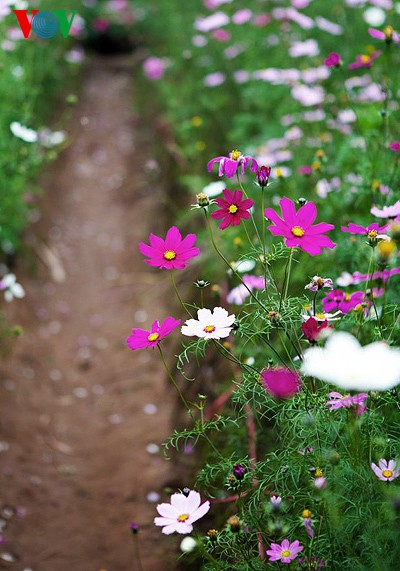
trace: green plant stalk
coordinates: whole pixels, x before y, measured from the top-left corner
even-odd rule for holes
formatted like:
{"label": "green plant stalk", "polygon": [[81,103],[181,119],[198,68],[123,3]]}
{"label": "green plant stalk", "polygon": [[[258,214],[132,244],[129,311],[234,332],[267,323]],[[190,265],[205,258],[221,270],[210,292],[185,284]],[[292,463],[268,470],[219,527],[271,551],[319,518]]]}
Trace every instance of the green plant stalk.
{"label": "green plant stalk", "polygon": [[284,282],[281,295],[279,307],[279,312],[280,312],[283,304],[287,297],[289,284],[290,280],[291,267],[293,256],[293,252],[294,248],[290,248],[290,253],[285,267]]}
{"label": "green plant stalk", "polygon": [[191,318],[193,317],[186,305],[183,301],[179,293],[174,276],[173,271],[172,269],[170,272],[171,281],[174,289],[174,290],[179,301],[182,307],[188,314]]}

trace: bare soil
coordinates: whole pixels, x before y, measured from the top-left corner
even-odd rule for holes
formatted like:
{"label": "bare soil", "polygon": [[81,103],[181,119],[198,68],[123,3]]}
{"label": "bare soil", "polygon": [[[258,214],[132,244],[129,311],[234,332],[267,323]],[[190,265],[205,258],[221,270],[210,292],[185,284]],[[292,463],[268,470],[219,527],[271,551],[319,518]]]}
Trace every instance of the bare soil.
{"label": "bare soil", "polygon": [[167,538],[152,524],[159,496],[165,501],[165,487],[186,486],[173,461],[164,460],[160,444],[171,432],[171,419],[176,413],[176,397],[166,378],[156,350],[130,351],[124,342],[133,327],[144,327],[171,314],[171,289],[167,273],[151,270],[144,263],[137,246],[140,240],[147,240],[149,232],[163,232],[165,193],[154,159],[153,132],[133,111],[132,94],[135,70],[128,59],[94,58],[87,66],[70,130],[70,144],[43,177],[42,218],[30,229],[28,237],[32,254],[18,269],[18,278],[26,290],[26,297],[8,307],[10,320],[24,327],[24,335],[15,342],[11,353],[0,366],[0,486],[3,528],[0,549],[0,566],[18,571],[140,571],[129,526],[133,520],[140,525],[139,542],[144,571],[176,571],[176,552],[181,538]]}

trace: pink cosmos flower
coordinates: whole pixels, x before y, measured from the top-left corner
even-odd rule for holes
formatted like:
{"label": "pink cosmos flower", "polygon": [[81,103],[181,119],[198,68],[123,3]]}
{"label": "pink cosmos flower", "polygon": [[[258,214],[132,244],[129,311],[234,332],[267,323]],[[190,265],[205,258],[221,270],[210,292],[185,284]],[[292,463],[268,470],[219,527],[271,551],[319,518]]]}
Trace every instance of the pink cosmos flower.
{"label": "pink cosmos flower", "polygon": [[291,543],[290,543],[288,539],[284,539],[280,545],[275,543],[271,543],[271,549],[267,550],[266,553],[269,557],[269,561],[280,561],[283,563],[289,563],[293,560],[297,558],[298,554],[305,548],[297,540]]}
{"label": "pink cosmos flower", "polygon": [[299,247],[304,251],[313,256],[321,253],[322,248],[333,248],[337,245],[322,234],[334,228],[334,225],[323,222],[312,226],[317,214],[317,210],[314,202],[309,202],[304,205],[296,212],[294,202],[285,196],[280,201],[280,205],[282,213],[282,219],[270,208],[265,209],[264,214],[266,218],[272,221],[274,225],[268,227],[272,234],[276,236],[284,236],[286,246],[290,248]]}
{"label": "pink cosmos flower", "polygon": [[341,57],[339,53],[335,52],[330,52],[328,56],[324,61],[325,66],[330,67],[339,67],[341,64]]}
{"label": "pink cosmos flower", "polygon": [[251,10],[249,9],[240,9],[232,15],[232,22],[237,25],[242,25],[247,22],[252,18],[253,14]]}
{"label": "pink cosmos flower", "polygon": [[197,256],[201,251],[197,248],[193,247],[196,240],[196,234],[188,234],[183,240],[180,232],[177,227],[173,226],[167,232],[165,240],[153,234],[150,234],[150,245],[141,242],[139,246],[140,252],[149,259],[144,261],[149,265],[170,270],[175,269],[182,269],[186,267],[189,259]]}
{"label": "pink cosmos flower", "polygon": [[125,340],[130,349],[134,350],[143,348],[154,347],[164,338],[172,332],[181,322],[180,320],[176,320],[172,317],[167,317],[161,324],[156,320],[152,325],[150,331],[137,328],[132,329],[132,334]]}
{"label": "pink cosmos flower", "polygon": [[155,81],[161,79],[164,74],[165,70],[168,65],[168,61],[166,59],[155,57],[148,57],[143,63],[143,71],[148,80]]}
{"label": "pink cosmos flower", "polygon": [[230,333],[235,319],[235,314],[228,315],[228,311],[221,307],[215,307],[212,311],[205,308],[199,309],[197,312],[198,320],[192,319],[187,320],[181,329],[182,334],[187,336],[196,337],[207,339],[218,339],[227,337]]}
{"label": "pink cosmos flower", "polygon": [[394,204],[389,206],[385,206],[381,209],[375,206],[372,207],[370,211],[373,215],[379,218],[395,218],[399,216],[400,216],[400,200],[399,200]]}
{"label": "pink cosmos flower", "polygon": [[389,144],[389,149],[390,149],[395,152],[400,152],[400,141],[395,141]]}
{"label": "pink cosmos flower", "polygon": [[370,55],[361,54],[356,56],[356,61],[348,65],[349,70],[350,69],[356,69],[361,67],[365,67],[370,68],[374,60],[379,57],[382,53],[379,49]]}
{"label": "pink cosmos flower", "polygon": [[236,189],[232,192],[227,188],[223,190],[224,198],[216,198],[215,202],[220,208],[211,214],[212,218],[217,220],[222,219],[222,221],[218,228],[225,229],[230,225],[235,226],[240,225],[241,219],[247,219],[251,216],[249,210],[253,205],[254,203],[252,199],[243,199],[243,191]]}
{"label": "pink cosmos flower", "polygon": [[[257,276],[248,274],[244,274],[242,278],[243,282],[231,290],[228,294],[226,299],[228,303],[233,303],[237,305],[240,305],[244,303],[244,301],[250,294],[249,290],[251,291],[254,289],[261,290],[265,289],[265,280],[263,276]],[[269,281],[267,278],[267,285]]]}
{"label": "pink cosmos flower", "polygon": [[305,165],[297,168],[298,172],[298,173],[303,176],[309,176],[312,174],[313,170],[311,166],[309,165]]}
{"label": "pink cosmos flower", "polygon": [[392,459],[388,461],[384,459],[379,459],[379,467],[375,464],[371,462],[371,467],[374,472],[379,479],[383,481],[387,481],[388,482],[393,480],[400,475],[400,470],[396,468],[396,462]]}
{"label": "pink cosmos flower", "polygon": [[369,238],[378,238],[381,233],[387,228],[387,225],[379,227],[378,223],[373,223],[367,226],[364,226],[352,223],[348,223],[348,227],[342,226],[341,229],[343,232],[347,232],[351,234],[360,234],[365,235]]}
{"label": "pink cosmos flower", "polygon": [[221,72],[215,72],[213,73],[207,74],[204,78],[203,83],[204,81],[205,86],[210,87],[215,87],[220,85],[224,83],[226,78],[225,74]]}
{"label": "pink cosmos flower", "polygon": [[162,533],[168,535],[176,532],[182,534],[187,534],[192,532],[193,528],[192,524],[205,515],[211,509],[209,500],[201,504],[201,498],[199,493],[192,490],[187,496],[181,493],[176,493],[171,496],[171,504],[165,503],[157,505],[157,510],[161,517],[157,517],[153,520],[156,526],[163,526]]}
{"label": "pink cosmos flower", "polygon": [[368,28],[368,33],[373,37],[384,41],[388,44],[393,43],[391,42],[399,43],[400,39],[400,35],[394,31],[393,26],[387,25],[382,31],[372,28]]}
{"label": "pink cosmos flower", "polygon": [[325,404],[325,406],[330,406],[330,411],[336,410],[342,408],[351,408],[352,406],[356,406],[356,412],[359,417],[364,413],[366,409],[365,401],[368,397],[368,393],[359,393],[352,396],[348,394],[344,396],[337,392],[333,391],[328,394],[329,399]]}
{"label": "pink cosmos flower", "polygon": [[244,156],[239,150],[234,150],[229,153],[229,157],[219,156],[209,161],[207,166],[208,172],[211,172],[215,162],[219,162],[219,175],[220,177],[224,175],[228,178],[233,177],[240,166],[240,174],[243,175],[250,162],[250,170],[256,174],[258,170],[258,165],[256,160],[250,156]]}
{"label": "pink cosmos flower", "polygon": [[283,367],[277,367],[275,368],[267,368],[261,371],[261,376],[264,387],[269,394],[278,399],[286,399],[290,398],[300,391],[300,378],[296,371]]}
{"label": "pink cosmos flower", "polygon": [[351,294],[343,292],[342,290],[332,290],[326,297],[322,299],[322,305],[325,313],[334,310],[338,310],[346,314],[348,313],[358,305],[363,303],[364,299],[364,291],[358,291]]}
{"label": "pink cosmos flower", "polygon": [[326,320],[319,322],[313,317],[310,317],[307,321],[303,322],[301,326],[302,331],[306,339],[312,343],[316,343],[320,338],[323,331],[327,328],[332,330],[332,327],[328,325],[328,321]]}

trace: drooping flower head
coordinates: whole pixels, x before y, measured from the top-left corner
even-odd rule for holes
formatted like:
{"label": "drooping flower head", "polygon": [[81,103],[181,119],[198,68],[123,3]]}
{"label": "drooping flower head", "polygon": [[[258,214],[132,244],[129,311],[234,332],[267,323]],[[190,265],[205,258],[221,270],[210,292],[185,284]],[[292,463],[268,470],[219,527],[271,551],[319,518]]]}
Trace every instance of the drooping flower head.
{"label": "drooping flower head", "polygon": [[269,561],[280,561],[283,563],[289,563],[295,559],[296,559],[298,555],[304,548],[297,539],[294,542],[290,543],[288,539],[284,539],[280,545],[275,543],[271,543],[271,549],[267,550],[266,553],[269,557]]}
{"label": "drooping flower head", "polygon": [[333,328],[328,325],[328,321],[326,320],[319,322],[313,317],[311,317],[301,324],[301,328],[304,335],[306,339],[312,343],[317,343],[319,339],[323,336],[324,330],[331,329]]}
{"label": "drooping flower head", "polygon": [[333,229],[334,225],[323,222],[313,225],[317,212],[316,206],[313,202],[309,202],[300,207],[296,213],[294,202],[285,196],[280,200],[280,204],[282,215],[281,219],[272,208],[265,209],[264,213],[266,218],[272,221],[274,225],[268,227],[272,234],[276,236],[284,236],[286,246],[290,248],[299,247],[304,251],[313,256],[321,253],[322,248],[333,248],[337,245],[323,234]]}
{"label": "drooping flower head", "polygon": [[341,63],[341,58],[339,53],[335,52],[331,52],[328,56],[324,61],[325,66],[328,67],[340,67]]}
{"label": "drooping flower head", "polygon": [[331,289],[329,290],[333,289],[333,283],[331,278],[323,278],[319,276],[315,275],[312,279],[310,283],[306,285],[304,289],[307,289],[314,292],[320,290],[324,288]]}
{"label": "drooping flower head", "polygon": [[329,292],[325,298],[323,298],[321,302],[323,307],[324,312],[329,312],[333,310],[338,310],[346,314],[359,305],[363,303],[364,299],[364,291],[358,291],[351,294],[342,291],[337,289]]}
{"label": "drooping flower head", "polygon": [[396,469],[396,462],[392,459],[388,461],[384,459],[379,459],[379,468],[375,463],[371,463],[371,467],[376,475],[380,480],[389,482],[397,478],[400,474],[400,469]]}
{"label": "drooping flower head", "polygon": [[296,371],[283,367],[277,367],[275,368],[267,368],[261,371],[261,376],[264,387],[269,394],[278,399],[286,399],[290,398],[300,391],[300,378]]}
{"label": "drooping flower head", "polygon": [[219,162],[219,176],[225,175],[228,179],[234,176],[239,168],[240,166],[240,173],[242,176],[250,163],[250,170],[256,174],[258,170],[258,165],[256,160],[251,155],[244,156],[239,150],[234,150],[229,153],[229,157],[221,156],[214,158],[210,161],[209,161],[207,166],[208,172],[211,172],[215,162]]}
{"label": "drooping flower head", "polygon": [[356,406],[356,411],[359,416],[365,412],[366,408],[365,401],[368,397],[368,393],[359,393],[352,396],[348,394],[343,396],[339,392],[333,391],[328,394],[329,400],[325,404],[325,406],[329,406],[331,411],[336,410],[342,408],[350,408]]}
{"label": "drooping flower head", "polygon": [[139,246],[140,252],[149,259],[145,260],[148,265],[170,270],[175,269],[182,269],[186,267],[189,259],[197,256],[200,251],[197,247],[193,247],[196,240],[196,234],[188,234],[183,240],[180,232],[177,227],[173,226],[167,232],[165,240],[151,233],[149,238],[150,245],[141,242]]}
{"label": "drooping flower head", "polygon": [[138,328],[132,329],[132,333],[126,340],[127,345],[133,350],[150,347],[154,348],[159,342],[173,331],[181,322],[180,320],[176,320],[172,317],[167,317],[161,324],[157,320],[152,325],[150,331]]}
{"label": "drooping flower head", "polygon": [[362,347],[356,338],[346,332],[335,332],[330,335],[324,348],[314,347],[307,349],[304,353],[301,372],[307,375],[314,376],[322,380],[347,390],[366,391],[370,390],[383,391],[393,388],[400,383],[400,350],[391,347],[381,340]]}
{"label": "drooping flower head", "polygon": [[352,63],[348,65],[349,70],[350,69],[356,69],[361,67],[365,67],[370,68],[372,65],[373,61],[379,57],[382,53],[380,50],[378,50],[369,55],[365,54],[357,55],[356,58],[355,62]]}
{"label": "drooping flower head", "polygon": [[210,309],[202,308],[197,311],[198,320],[192,319],[187,320],[181,329],[182,334],[188,336],[194,336],[206,339],[218,339],[227,337],[230,333],[235,319],[235,314],[228,315],[228,311],[221,307],[216,307],[211,311]]}
{"label": "drooping flower head", "polygon": [[250,198],[243,199],[243,191],[236,189],[233,192],[226,188],[223,191],[224,198],[216,198],[215,202],[220,208],[211,214],[212,218],[218,220],[223,219],[219,226],[220,229],[225,229],[230,225],[235,226],[239,225],[242,219],[248,219],[250,215],[249,209],[253,206],[254,202]]}
{"label": "drooping flower head", "polygon": [[399,43],[400,41],[400,35],[394,31],[393,26],[389,25],[382,30],[383,31],[372,28],[368,29],[369,34],[373,37],[385,41],[389,46],[392,42]]}
{"label": "drooping flower head", "polygon": [[181,493],[176,493],[171,496],[171,504],[165,503],[157,505],[157,510],[161,517],[157,517],[153,520],[156,526],[163,526],[162,533],[168,535],[176,532],[182,534],[187,534],[192,532],[193,528],[192,524],[205,515],[211,509],[209,500],[201,504],[201,498],[198,492],[191,490],[187,496]]}

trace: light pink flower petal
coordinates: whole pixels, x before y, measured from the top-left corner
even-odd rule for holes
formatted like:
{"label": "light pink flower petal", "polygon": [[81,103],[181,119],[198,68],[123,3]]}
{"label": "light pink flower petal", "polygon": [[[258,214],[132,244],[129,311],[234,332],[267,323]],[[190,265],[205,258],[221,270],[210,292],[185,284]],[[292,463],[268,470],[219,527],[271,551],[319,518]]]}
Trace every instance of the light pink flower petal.
{"label": "light pink flower petal", "polygon": [[187,513],[188,511],[188,504],[187,499],[185,495],[180,493],[176,493],[171,495],[171,505],[179,512],[178,515]]}
{"label": "light pink flower petal", "polygon": [[188,495],[186,499],[186,507],[187,511],[191,513],[195,511],[200,505],[201,501],[201,497],[199,493],[193,490],[191,490]]}
{"label": "light pink flower petal", "polygon": [[206,500],[190,517],[190,522],[193,523],[202,517],[209,511],[210,507],[210,502]]}
{"label": "light pink flower petal", "polygon": [[170,504],[166,503],[158,504],[156,508],[161,517],[177,520],[176,519],[180,514],[176,508]]}

